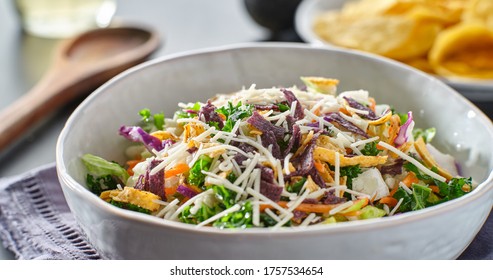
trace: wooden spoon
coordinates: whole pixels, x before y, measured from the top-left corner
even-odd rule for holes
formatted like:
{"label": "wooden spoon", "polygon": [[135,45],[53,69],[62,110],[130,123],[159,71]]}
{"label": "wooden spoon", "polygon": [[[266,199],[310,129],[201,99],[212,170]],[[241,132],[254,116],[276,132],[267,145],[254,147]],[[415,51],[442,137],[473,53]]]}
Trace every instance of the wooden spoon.
{"label": "wooden spoon", "polygon": [[134,27],[111,27],[113,28],[96,29],[82,34],[74,38],[61,42],[56,52],[55,59],[53,65],[38,83],[28,92],[0,113],[0,151],[5,149],[31,127],[37,124],[51,113],[77,98],[81,98],[120,72],[142,62],[158,48],[160,44],[157,34],[150,30]]}

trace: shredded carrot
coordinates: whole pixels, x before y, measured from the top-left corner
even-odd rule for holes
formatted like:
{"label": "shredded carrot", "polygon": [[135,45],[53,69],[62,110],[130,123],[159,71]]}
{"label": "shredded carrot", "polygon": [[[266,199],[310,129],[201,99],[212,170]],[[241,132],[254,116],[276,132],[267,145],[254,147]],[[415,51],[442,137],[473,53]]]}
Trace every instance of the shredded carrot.
{"label": "shredded carrot", "polygon": [[127,166],[128,166],[127,171],[130,176],[134,175],[133,168],[139,163],[143,161],[142,159],[136,159],[134,160],[130,160],[126,162]]}
{"label": "shredded carrot", "polygon": [[370,103],[370,108],[374,113],[376,110],[376,102],[374,98],[370,97],[368,99]]}
{"label": "shredded carrot", "polygon": [[418,183],[419,181],[419,180],[416,176],[414,172],[409,172],[406,176],[402,181],[407,187],[411,187],[413,183]]}
{"label": "shredded carrot", "polygon": [[391,196],[386,196],[388,197],[384,197],[379,200],[381,204],[386,204],[391,207],[395,207],[396,206],[398,202],[395,198]]}
{"label": "shredded carrot", "polygon": [[321,111],[319,106],[318,108],[316,108],[313,112],[316,116],[320,116],[321,115]]}
{"label": "shredded carrot", "polygon": [[353,211],[345,213],[339,213],[342,215],[346,217],[352,217],[359,216],[361,214],[361,210],[357,210]]}
{"label": "shredded carrot", "polygon": [[[302,203],[297,207],[296,206],[295,210],[311,213],[326,213],[334,208],[339,205],[337,204],[333,204],[329,205],[323,204],[314,204]],[[273,206],[268,204],[263,204],[258,207],[260,207],[260,211],[265,211],[265,209],[273,209]],[[287,203],[286,201],[280,201],[276,203],[278,204],[278,205],[284,208],[288,208]]]}
{"label": "shredded carrot", "polygon": [[429,186],[432,191],[432,192],[436,193],[439,193],[440,191],[439,187],[435,185],[431,185]]}
{"label": "shredded carrot", "polygon": [[165,191],[165,195],[168,201],[170,200],[169,197],[175,194],[177,190],[177,186],[169,186],[171,187],[165,187],[164,189]]}
{"label": "shredded carrot", "polygon": [[169,178],[177,175],[188,171],[189,169],[189,168],[188,164],[182,163],[178,163],[177,165],[170,169],[166,171],[165,172],[165,178]]}
{"label": "shredded carrot", "polygon": [[351,116],[351,114],[346,108],[342,107],[339,109],[339,113],[340,112],[346,115]]}
{"label": "shredded carrot", "polygon": [[326,171],[325,170],[324,166],[320,161],[316,160],[314,161],[314,165],[318,172],[322,173]]}
{"label": "shredded carrot", "polygon": [[394,186],[394,187],[390,192],[389,196],[393,197],[393,196],[397,191],[399,189],[398,186]]}
{"label": "shredded carrot", "polygon": [[224,121],[226,121],[227,117],[223,114],[222,113],[218,113],[219,117]]}

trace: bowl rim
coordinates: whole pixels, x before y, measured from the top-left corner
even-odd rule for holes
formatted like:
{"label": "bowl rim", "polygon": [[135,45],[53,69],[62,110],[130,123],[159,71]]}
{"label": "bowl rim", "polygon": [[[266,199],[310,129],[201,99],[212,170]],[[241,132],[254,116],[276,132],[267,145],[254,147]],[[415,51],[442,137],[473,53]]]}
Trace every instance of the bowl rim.
{"label": "bowl rim", "polygon": [[411,73],[425,79],[429,79],[450,91],[451,98],[459,99],[475,113],[477,120],[489,128],[489,132],[493,135],[493,124],[489,118],[471,102],[440,80],[432,76],[399,62],[380,56],[360,51],[309,45],[302,43],[270,42],[257,42],[253,43],[239,43],[179,52],[152,59],[131,68],[117,75],[90,94],[72,113],[65,124],[58,138],[56,146],[56,165],[57,175],[62,187],[63,192],[71,191],[76,193],[92,206],[100,210],[123,219],[145,224],[178,230],[203,234],[252,235],[261,235],[280,234],[288,236],[297,235],[302,231],[303,235],[337,233],[366,229],[395,227],[396,225],[405,224],[428,218],[432,218],[479,199],[493,190],[493,171],[492,169],[486,179],[476,186],[472,192],[466,195],[444,203],[420,210],[379,219],[361,220],[335,224],[330,226],[324,225],[316,225],[300,228],[283,228],[276,230],[269,228],[254,228],[225,230],[212,227],[199,227],[179,222],[171,221],[144,214],[118,208],[107,203],[102,200],[76,181],[68,172],[63,159],[63,144],[69,133],[70,128],[77,120],[77,116],[99,96],[128,76],[133,75],[148,68],[171,60],[200,55],[236,51],[243,49],[263,49],[267,48],[274,49],[279,48],[312,50],[333,52],[345,55],[355,55],[368,59],[383,62],[391,67],[402,68]]}

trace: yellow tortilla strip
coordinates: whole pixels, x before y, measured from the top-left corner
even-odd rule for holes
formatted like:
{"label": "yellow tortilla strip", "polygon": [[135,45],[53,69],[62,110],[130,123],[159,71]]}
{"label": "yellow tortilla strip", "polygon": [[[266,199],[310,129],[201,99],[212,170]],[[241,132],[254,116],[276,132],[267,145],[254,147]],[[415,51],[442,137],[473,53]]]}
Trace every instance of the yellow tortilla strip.
{"label": "yellow tortilla strip", "polygon": [[419,137],[414,143],[414,148],[415,146],[416,150],[422,159],[426,166],[430,168],[435,167],[437,170],[439,175],[443,176],[444,177],[448,180],[452,179],[453,177],[450,173],[438,165],[437,163],[426,147],[426,145],[422,137]]}
{"label": "yellow tortilla strip", "polygon": [[339,80],[320,77],[301,77],[301,80],[304,82],[306,86],[315,90],[320,93],[328,94],[333,95],[335,94],[337,89],[337,85],[339,84]]}
{"label": "yellow tortilla strip", "polygon": [[380,119],[368,121],[368,124],[371,125],[380,125],[386,122],[391,119],[392,114],[391,110],[384,115],[379,118]]}
{"label": "yellow tortilla strip", "polygon": [[[360,167],[372,167],[378,165],[384,164],[387,160],[387,156],[363,156],[345,157],[341,154],[339,154],[339,163],[341,167],[346,166],[360,165]],[[335,166],[336,151],[327,149],[322,147],[315,147],[314,152],[314,160],[320,160],[328,163]]]}
{"label": "yellow tortilla strip", "polygon": [[128,203],[136,205],[154,212],[160,208],[160,204],[153,202],[156,200],[161,200],[160,197],[152,193],[128,187],[124,187],[123,191],[118,189],[114,190],[105,191],[101,193],[100,198],[106,201],[108,201],[112,199],[119,202]]}

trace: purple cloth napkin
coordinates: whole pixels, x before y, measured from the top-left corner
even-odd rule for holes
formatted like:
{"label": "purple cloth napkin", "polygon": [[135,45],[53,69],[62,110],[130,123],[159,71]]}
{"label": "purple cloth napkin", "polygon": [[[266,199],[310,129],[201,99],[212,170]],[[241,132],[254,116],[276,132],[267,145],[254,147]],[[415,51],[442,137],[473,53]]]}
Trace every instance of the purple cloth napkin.
{"label": "purple cloth napkin", "polygon": [[77,224],[67,205],[58,181],[54,164],[49,164],[15,177],[0,180],[0,236],[4,247],[13,252],[17,259],[77,260],[94,259],[102,259],[98,253],[86,239]]}
{"label": "purple cloth napkin", "polygon": [[[66,203],[57,178],[54,164],[50,164],[15,177],[0,180],[0,237],[5,247],[13,252],[18,259],[98,259],[102,258],[87,240],[78,226]],[[474,240],[458,259],[473,260],[493,260],[493,215],[490,215],[485,224]]]}

